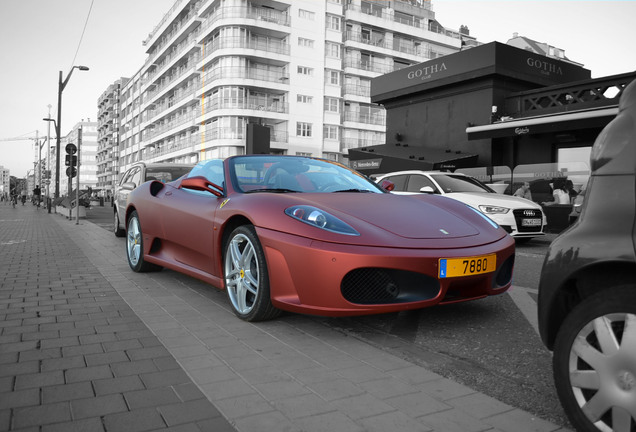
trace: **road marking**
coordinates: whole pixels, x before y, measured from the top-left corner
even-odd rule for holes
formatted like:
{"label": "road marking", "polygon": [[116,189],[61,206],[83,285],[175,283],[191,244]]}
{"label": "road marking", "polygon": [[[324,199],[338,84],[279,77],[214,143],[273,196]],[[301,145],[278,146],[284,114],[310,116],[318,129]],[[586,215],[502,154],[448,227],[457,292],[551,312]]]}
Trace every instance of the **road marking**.
{"label": "road marking", "polygon": [[541,258],[541,259],[545,258],[545,254],[539,254],[523,252],[518,252],[517,250],[516,255],[519,256],[535,258]]}
{"label": "road marking", "polygon": [[537,313],[537,302],[531,297],[529,293],[536,293],[536,290],[532,289],[513,285],[507,292],[513,301],[528,321],[538,335],[539,335]]}

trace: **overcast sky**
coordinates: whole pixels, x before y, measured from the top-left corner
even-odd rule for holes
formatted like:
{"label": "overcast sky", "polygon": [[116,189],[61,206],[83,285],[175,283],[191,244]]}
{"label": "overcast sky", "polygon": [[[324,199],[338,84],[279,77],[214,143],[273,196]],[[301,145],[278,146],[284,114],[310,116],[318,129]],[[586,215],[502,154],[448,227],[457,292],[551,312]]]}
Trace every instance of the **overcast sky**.
{"label": "overcast sky", "polygon": [[[0,53],[2,60],[0,71],[0,139],[19,137],[35,137],[36,129],[42,138],[47,132],[47,123],[41,119],[47,117],[51,106],[51,117],[56,118],[59,71],[66,77],[72,65],[87,65],[91,71],[75,70],[63,94],[62,136],[66,135],[76,123],[84,119],[96,120],[97,100],[109,85],[120,77],[129,77],[139,69],[146,57],[142,42],[173,4],[175,0],[0,0]],[[468,26],[471,35],[485,43],[495,40],[504,43],[516,32],[520,35],[564,49],[566,56],[590,69],[593,78],[636,71],[636,24],[636,1],[574,0],[433,0],[433,9],[439,22],[447,28],[458,30],[461,24]],[[32,139],[13,141],[0,141],[0,165],[11,170],[11,174],[22,178],[33,165],[35,152]]]}

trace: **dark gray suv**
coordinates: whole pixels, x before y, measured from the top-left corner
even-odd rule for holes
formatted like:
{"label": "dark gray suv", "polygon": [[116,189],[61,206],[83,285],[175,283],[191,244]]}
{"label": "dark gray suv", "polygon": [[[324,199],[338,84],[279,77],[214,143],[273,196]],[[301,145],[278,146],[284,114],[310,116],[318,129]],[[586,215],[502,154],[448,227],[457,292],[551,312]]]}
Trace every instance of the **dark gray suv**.
{"label": "dark gray suv", "polygon": [[114,194],[114,234],[118,237],[123,237],[125,234],[125,228],[120,221],[125,221],[125,214],[127,203],[129,193],[142,183],[151,180],[158,180],[164,182],[169,182],[175,180],[189,172],[194,166],[194,164],[154,163],[149,163],[139,162],[131,166],[122,176]]}
{"label": "dark gray suv", "polygon": [[552,243],[544,261],[539,287],[538,316],[540,333],[544,343],[553,353],[553,368],[555,384],[561,403],[577,431],[636,431],[636,80],[624,89],[616,118],[601,132],[593,146],[591,156],[591,175],[578,221]]}

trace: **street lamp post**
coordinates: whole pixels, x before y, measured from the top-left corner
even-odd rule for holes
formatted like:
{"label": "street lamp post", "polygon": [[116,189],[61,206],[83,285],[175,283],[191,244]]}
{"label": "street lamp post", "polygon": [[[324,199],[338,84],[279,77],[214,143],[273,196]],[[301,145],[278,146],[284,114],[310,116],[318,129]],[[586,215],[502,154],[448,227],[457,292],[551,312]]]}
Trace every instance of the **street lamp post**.
{"label": "street lamp post", "polygon": [[[54,123],[56,130],[57,137],[56,140],[56,165],[55,194],[55,198],[59,198],[59,177],[60,179],[59,171],[61,136],[61,120],[62,98],[62,93],[70,78],[74,69],[77,69],[88,72],[89,68],[85,66],[73,66],[64,80],[62,71],[59,71],[58,100],[57,122]],[[48,121],[54,121],[51,119],[44,119]]]}

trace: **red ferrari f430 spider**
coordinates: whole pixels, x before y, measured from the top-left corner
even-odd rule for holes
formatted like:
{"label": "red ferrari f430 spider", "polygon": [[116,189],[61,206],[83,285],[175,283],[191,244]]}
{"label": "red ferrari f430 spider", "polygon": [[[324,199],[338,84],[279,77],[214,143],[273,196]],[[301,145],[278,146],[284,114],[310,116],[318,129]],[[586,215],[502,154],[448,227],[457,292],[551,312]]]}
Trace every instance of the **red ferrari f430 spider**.
{"label": "red ferrari f430 spider", "polygon": [[514,240],[498,225],[478,211],[456,200],[430,195],[406,196],[391,194],[361,174],[333,161],[298,156],[248,155],[200,162],[186,175],[172,182],[149,181],[136,188],[130,195],[126,209],[127,256],[130,267],[137,272],[168,268],[202,280],[227,292],[232,309],[237,316],[248,321],[272,319],[282,310],[327,316],[340,316],[392,312],[476,299],[502,293],[510,287],[514,263]]}

